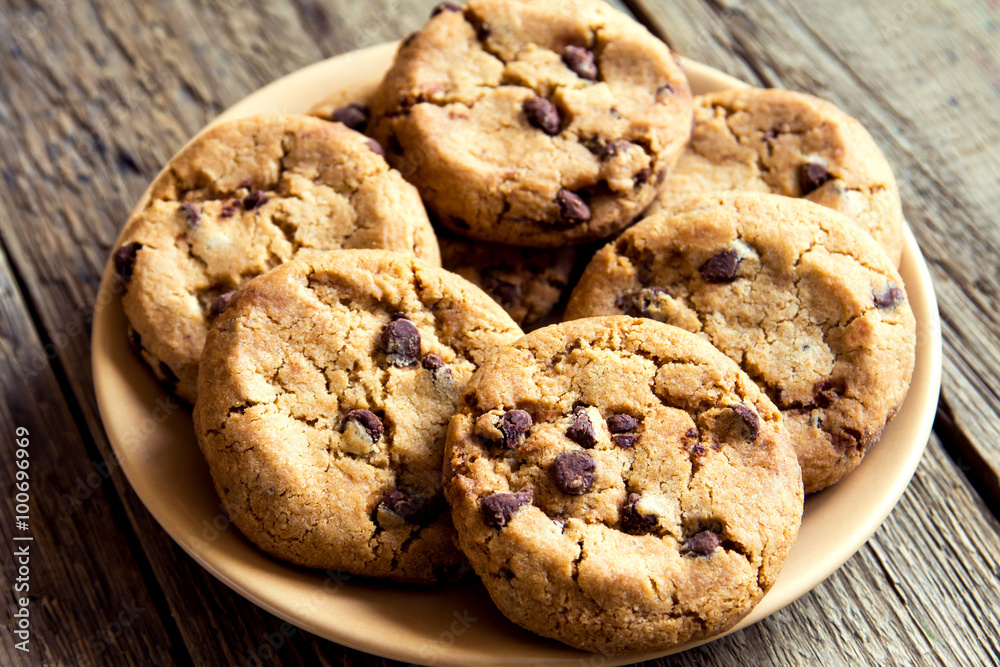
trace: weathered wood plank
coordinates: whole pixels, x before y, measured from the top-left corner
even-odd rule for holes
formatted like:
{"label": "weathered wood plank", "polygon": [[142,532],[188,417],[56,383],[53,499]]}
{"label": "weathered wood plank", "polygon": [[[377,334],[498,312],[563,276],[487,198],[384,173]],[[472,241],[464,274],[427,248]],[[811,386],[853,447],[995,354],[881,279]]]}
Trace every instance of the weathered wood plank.
{"label": "weathered wood plank", "polygon": [[[21,146],[0,156],[4,180],[0,185],[0,229],[48,334],[60,343],[57,356],[101,455],[114,462],[100,426],[90,384],[89,335],[70,335],[74,322],[87,323],[100,269],[127,211],[160,165],[213,115],[266,82],[324,56],[399,37],[418,26],[434,2],[402,3],[295,2],[286,4],[228,0],[218,3],[184,1],[168,5],[105,0],[83,3],[20,4],[0,15],[0,34],[8,36],[9,64],[0,75],[0,133],[7,146]],[[995,525],[984,521],[973,496],[948,460],[934,449],[933,466],[921,466],[932,491],[911,485],[912,520],[923,532],[900,526],[885,546],[877,546],[905,506],[900,508],[867,548],[814,593],[768,621],[691,654],[663,663],[768,661],[783,664],[892,657],[905,664],[924,654],[951,662],[947,652],[927,652],[918,641],[915,622],[962,648],[957,657],[996,659],[996,644],[975,642],[973,632],[996,625],[996,610],[987,598],[963,597],[963,586],[988,590],[998,573],[975,548],[966,560],[943,558],[941,568],[922,571],[914,552],[948,556],[957,544],[996,550]],[[323,664],[384,664],[380,661],[294,631],[228,591],[180,552],[149,517],[116,469],[108,493],[117,489],[193,660],[199,664],[296,664],[319,660]],[[674,43],[680,51],[748,78],[758,71],[772,81],[787,65],[782,57],[769,64],[725,55],[732,47],[731,32],[721,27],[740,18],[691,1],[680,7],[674,27],[697,36],[715,21],[718,34],[691,40],[704,54]],[[941,631],[949,605],[964,614],[953,635]],[[825,81],[826,69],[842,66],[821,60],[812,83]],[[861,635],[869,640],[858,648],[843,638]],[[972,544],[960,541],[961,530],[977,536]],[[934,608],[914,604],[927,598],[937,602]],[[929,510],[941,515],[933,523],[925,521]],[[833,97],[870,124],[862,112]],[[783,28],[787,17],[767,17]],[[791,80],[786,85],[822,91]],[[965,600],[981,605],[971,612]]]}
{"label": "weathered wood plank", "polygon": [[[147,659],[162,663],[171,660],[171,639],[125,537],[119,533],[111,504],[98,484],[103,467],[94,467],[52,372],[46,366],[39,372],[24,372],[23,361],[46,356],[5,258],[0,252],[0,432],[5,439],[0,449],[0,488],[3,494],[0,533],[2,539],[0,585],[5,603],[4,630],[0,635],[0,664],[58,664],[100,665],[110,661],[137,665]],[[74,512],[66,505],[64,494],[77,489],[93,498],[84,511]],[[16,636],[15,629],[27,630],[28,635]],[[19,603],[21,597],[28,600],[26,608]],[[27,511],[18,505],[26,500]]]}
{"label": "weathered wood plank", "polygon": [[724,0],[635,0],[629,4],[648,19],[678,52],[708,63],[756,84],[802,90],[830,99],[865,123],[895,168],[907,218],[933,271],[941,310],[945,350],[944,396],[952,411],[957,434],[964,436],[947,442],[976,470],[983,493],[1000,494],[1000,314],[994,304],[1000,291],[1000,274],[996,258],[1000,252],[1000,190],[996,186],[1000,173],[1000,61],[1000,10],[995,3],[950,2],[946,0],[838,3],[830,1],[803,3],[781,0],[747,3]]}

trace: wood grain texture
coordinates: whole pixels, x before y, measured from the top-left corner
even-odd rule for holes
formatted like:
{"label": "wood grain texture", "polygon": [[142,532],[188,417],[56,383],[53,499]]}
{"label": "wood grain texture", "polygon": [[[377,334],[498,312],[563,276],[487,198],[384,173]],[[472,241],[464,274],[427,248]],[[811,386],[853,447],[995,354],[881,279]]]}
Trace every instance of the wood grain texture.
{"label": "wood grain texture", "polygon": [[679,52],[755,84],[801,90],[829,99],[859,119],[871,132],[897,173],[905,214],[932,269],[939,301],[945,350],[943,395],[955,424],[949,442],[981,481],[980,490],[993,495],[992,505],[1000,502],[1000,311],[995,307],[1000,290],[1000,154],[995,147],[1000,144],[1000,5],[994,2],[978,3],[923,0],[800,3],[784,0],[743,3],[726,0],[633,0],[627,3]]}
{"label": "wood grain texture", "polygon": [[[422,24],[434,2],[264,1],[236,0],[133,3],[122,0],[20,0],[0,10],[4,67],[0,69],[0,237],[46,340],[53,341],[52,366],[66,389],[66,406],[95,452],[107,461],[110,481],[83,502],[82,513],[99,515],[120,503],[117,529],[130,534],[155,579],[145,583],[166,613],[149,634],[161,647],[177,637],[173,658],[198,664],[386,664],[381,659],[351,651],[296,630],[230,592],[187,557],[151,519],[118,469],[99,422],[91,383],[89,325],[99,274],[126,214],[159,167],[211,117],[263,84],[326,56],[401,37]],[[916,13],[883,27],[889,37],[873,43],[869,26],[853,24],[893,10],[867,2],[859,10],[826,0],[809,18],[782,3],[767,2],[733,8],[690,0],[631,5],[652,18],[679,51],[752,81],[778,83],[828,96],[865,121],[901,173],[908,215],[933,263],[946,312],[947,382],[959,430],[968,434],[973,454],[990,463],[997,394],[980,399],[974,391],[994,389],[1000,368],[995,339],[997,314],[987,309],[996,292],[995,268],[976,258],[974,248],[995,249],[995,229],[987,224],[999,196],[994,187],[971,193],[963,169],[997,168],[980,137],[996,137],[996,90],[980,90],[989,73],[955,81],[969,45],[978,44],[981,63],[996,54],[971,16],[982,17],[989,9],[948,10],[946,26],[929,20],[933,6],[913,3]],[[811,663],[816,662],[997,663],[995,596],[997,525],[935,441],[903,503],[864,550],[813,593],[761,624],[695,652],[656,664]],[[855,80],[871,68],[879,85],[905,72],[907,87],[869,92]],[[145,662],[154,656],[139,643],[102,656],[111,662]],[[125,577],[136,590],[144,588],[111,556],[95,565],[101,578]],[[930,70],[917,73],[907,32],[923,31],[919,62]],[[959,108],[939,99],[946,85],[958,92]],[[95,617],[115,613],[114,604],[95,601]],[[51,569],[66,567],[66,556],[53,548]],[[850,26],[858,34],[829,33],[828,26]],[[905,97],[914,106],[900,110],[887,102]],[[78,437],[64,446],[87,453]],[[947,129],[952,148],[934,137]],[[17,357],[18,373],[35,362]]]}
{"label": "wood grain texture", "polygon": [[[2,573],[0,579],[4,608],[3,631],[0,643],[0,663],[5,665],[58,664],[105,664],[110,656],[124,656],[126,663],[139,664],[147,659],[162,663],[171,660],[171,640],[127,540],[119,534],[113,510],[99,483],[104,468],[93,465],[52,372],[46,366],[38,373],[19,373],[20,361],[46,355],[5,259],[0,255],[0,415],[0,432],[5,440],[0,448],[0,488],[3,494],[0,527]],[[13,617],[21,597],[29,600],[26,652],[15,647],[26,638],[13,635],[19,621]],[[15,509],[15,477],[20,460],[27,460],[27,478],[16,481],[27,486],[16,490],[29,496],[27,514]],[[84,512],[67,500],[68,494],[86,495],[89,500]],[[28,447],[16,447],[19,427],[27,430]],[[27,516],[27,530],[15,524],[15,515]],[[28,451],[28,458],[16,458],[16,449]]]}

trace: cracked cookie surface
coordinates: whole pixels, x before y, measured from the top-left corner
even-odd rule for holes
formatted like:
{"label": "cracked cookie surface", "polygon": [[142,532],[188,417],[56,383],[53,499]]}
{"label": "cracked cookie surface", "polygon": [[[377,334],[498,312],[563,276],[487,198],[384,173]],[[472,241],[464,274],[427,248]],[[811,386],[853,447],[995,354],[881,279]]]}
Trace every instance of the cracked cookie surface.
{"label": "cracked cookie surface", "polygon": [[198,442],[209,464],[216,489],[235,525],[260,548],[291,563],[426,584],[455,578],[466,562],[453,543],[453,529],[441,492],[442,453],[448,421],[472,372],[500,347],[521,337],[521,330],[490,297],[456,275],[393,252],[360,250],[334,251],[315,258],[293,260],[250,282],[238,291],[209,333],[199,379],[199,395],[194,414]]}
{"label": "cracked cookie surface", "polygon": [[164,173],[153,183],[148,203],[129,220],[114,258],[117,271],[128,287],[122,302],[131,327],[130,340],[157,375],[187,401],[194,403],[200,356],[210,321],[224,308],[228,294],[249,279],[292,258],[340,248],[380,248],[411,254],[438,266],[440,252],[417,191],[385,163],[372,140],[339,124],[310,117],[272,114],[239,119],[212,127],[170,161]]}
{"label": "cracked cookie surface", "polygon": [[566,322],[536,330],[500,352],[475,373],[449,426],[445,463],[445,488],[460,544],[496,604],[508,618],[530,630],[583,649],[605,653],[659,649],[726,630],[749,612],[773,583],[797,534],[804,502],[799,468],[777,408],[737,366],[705,341],[681,329],[644,319],[618,316]]}
{"label": "cracked cookie surface", "polygon": [[542,3],[519,0],[472,0],[464,8],[454,5],[436,13],[422,29],[402,42],[391,68],[371,102],[370,133],[385,147],[388,161],[417,186],[429,208],[450,228],[464,236],[514,245],[552,247],[605,238],[630,223],[648,205],[689,138],[692,104],[687,78],[667,46],[634,21],[598,0],[554,0]]}
{"label": "cracked cookie surface", "polygon": [[568,292],[576,255],[576,248],[539,249],[500,245],[470,240],[446,233],[438,235],[443,268],[459,275],[480,287],[503,307],[520,326],[524,327],[536,324],[547,317]]}
{"label": "cracked cookie surface", "polygon": [[670,172],[658,201],[648,210],[650,215],[688,196],[716,191],[766,192],[807,199],[843,213],[864,228],[881,244],[898,268],[903,246],[903,216],[897,184],[887,161],[864,126],[831,103],[804,93],[771,89],[737,89],[695,97],[695,122],[690,143]]}
{"label": "cracked cookie surface", "polygon": [[834,484],[858,465],[902,403],[909,387],[915,359],[915,322],[901,278],[884,250],[846,217],[812,202],[769,194],[731,193],[696,197],[675,204],[675,215],[663,211],[639,223],[596,254],[570,297],[566,319],[628,313],[672,324],[703,335],[757,381],[783,413],[800,461],[806,493]]}

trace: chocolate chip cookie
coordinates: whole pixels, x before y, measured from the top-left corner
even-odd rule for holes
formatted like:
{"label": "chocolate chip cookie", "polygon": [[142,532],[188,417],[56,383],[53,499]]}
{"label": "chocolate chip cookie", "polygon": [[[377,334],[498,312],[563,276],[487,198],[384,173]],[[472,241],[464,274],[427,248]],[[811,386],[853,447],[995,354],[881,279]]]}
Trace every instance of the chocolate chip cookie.
{"label": "chocolate chip cookie", "polygon": [[545,319],[568,292],[576,254],[575,247],[555,249],[536,249],[485,243],[471,240],[445,233],[438,236],[443,268],[459,275],[480,287],[504,307],[514,320],[523,327],[535,324]]}
{"label": "chocolate chip cookie", "polygon": [[213,325],[205,345],[194,417],[196,434],[223,504],[236,526],[256,545],[277,557],[296,564],[426,584],[454,578],[466,562],[453,543],[453,529],[441,492],[442,453],[448,421],[454,412],[464,386],[476,367],[522,335],[518,327],[494,301],[462,278],[403,255],[384,251],[348,250],[290,261],[241,287]]}
{"label": "chocolate chip cookie", "polygon": [[307,114],[335,122],[340,122],[350,128],[360,132],[365,132],[370,116],[370,99],[379,85],[377,81],[366,81],[345,87],[333,92],[310,109]]}
{"label": "chocolate chip cookie", "polygon": [[530,630],[586,650],[604,653],[660,649],[727,630],[749,612],[773,583],[797,534],[803,505],[800,471],[777,408],[734,363],[698,336],[651,320],[618,316],[568,322],[535,330],[482,365],[466,388],[459,410],[450,422],[445,459],[445,487],[460,545],[497,605],[508,618]]}
{"label": "chocolate chip cookie", "polygon": [[571,296],[566,318],[627,314],[658,320],[697,332],[738,363],[782,410],[802,467],[806,493],[834,484],[858,465],[867,450],[877,442],[887,421],[896,413],[906,395],[914,365],[915,322],[901,277],[883,249],[845,216],[806,200],[754,192],[698,196],[675,205],[676,215],[662,212],[642,221],[596,254]]}
{"label": "chocolate chip cookie", "polygon": [[650,213],[690,195],[719,191],[757,191],[805,198],[841,212],[860,224],[883,246],[897,267],[900,261],[903,244],[903,216],[898,189],[889,164],[864,126],[832,104],[804,93],[769,89],[736,89],[695,97],[695,122],[691,142],[669,174],[662,193]]}
{"label": "chocolate chip cookie", "polygon": [[668,47],[637,23],[598,0],[553,0],[545,3],[520,0],[472,0],[463,7],[445,2],[422,29],[402,42],[392,66],[372,100],[369,131],[385,148],[388,161],[417,186],[427,205],[446,226],[466,237],[514,245],[553,247],[605,238],[630,223],[653,199],[667,171],[676,160],[690,134],[692,100],[686,77]]}
{"label": "chocolate chip cookie", "polygon": [[224,308],[231,292],[249,279],[291,258],[339,248],[382,248],[415,255],[437,266],[440,260],[434,235],[417,191],[385,163],[372,140],[339,124],[310,117],[273,114],[251,117],[220,124],[208,130],[175,157],[151,187],[149,200],[128,222],[113,256],[116,271],[128,288],[122,303],[131,327],[130,340],[159,377],[190,403],[195,400],[198,365],[208,325]]}

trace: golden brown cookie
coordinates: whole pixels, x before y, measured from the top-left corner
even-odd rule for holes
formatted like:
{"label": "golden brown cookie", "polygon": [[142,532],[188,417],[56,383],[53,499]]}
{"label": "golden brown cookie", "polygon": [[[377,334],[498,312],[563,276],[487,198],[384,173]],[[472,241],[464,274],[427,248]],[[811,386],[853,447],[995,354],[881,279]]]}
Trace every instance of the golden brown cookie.
{"label": "golden brown cookie", "polygon": [[846,216],[808,201],[768,194],[734,193],[695,197],[675,204],[675,215],[663,211],[639,223],[596,254],[569,299],[567,319],[624,313],[654,319],[699,333],[741,366],[782,410],[801,464],[806,493],[826,488],[854,469],[901,405],[909,385],[915,358],[915,322],[901,278],[884,250]]}
{"label": "golden brown cookie", "polygon": [[669,174],[657,203],[650,209],[649,215],[686,197],[716,191],[768,192],[793,197],[802,197],[841,212],[859,224],[880,243],[898,267],[903,247],[903,216],[898,189],[889,164],[864,126],[831,103],[804,93],[770,89],[736,89],[695,97],[695,122],[691,142]]}
{"label": "golden brown cookie", "polygon": [[480,287],[500,304],[522,328],[534,325],[545,319],[568,292],[576,255],[576,248],[540,249],[501,245],[465,239],[448,233],[438,234],[443,268],[459,275]]}
{"label": "golden brown cookie", "polygon": [[122,303],[129,321],[131,341],[157,375],[189,403],[195,400],[198,365],[209,322],[224,308],[231,292],[246,281],[287,260],[337,248],[382,248],[414,255],[439,266],[439,251],[427,216],[416,190],[385,163],[373,141],[340,125],[305,116],[271,114],[225,122],[208,130],[176,156],[152,186],[148,203],[129,220],[113,259],[118,273],[128,287]]}
{"label": "golden brown cookie", "polygon": [[514,245],[554,247],[608,237],[631,222],[650,202],[689,137],[692,109],[691,94],[685,75],[668,47],[637,23],[599,0],[471,0],[464,8],[448,2],[438,6],[428,24],[401,44],[393,64],[372,101],[369,131],[386,149],[388,161],[417,186],[427,205],[447,227],[467,237]]}
{"label": "golden brown cookie", "polygon": [[608,653],[660,649],[727,630],[745,616],[771,587],[797,535],[803,504],[800,471],[777,408],[738,367],[704,340],[678,328],[639,318],[610,317],[572,321],[539,329],[500,351],[477,370],[449,427],[445,464],[445,488],[460,544],[496,604],[508,618],[530,630],[586,650]]}
{"label": "golden brown cookie", "polygon": [[242,286],[212,327],[205,347],[194,416],[196,433],[224,507],[239,530],[265,551],[295,564],[427,584],[454,578],[466,561],[453,543],[453,529],[441,492],[441,465],[446,429],[465,384],[477,367],[522,333],[500,306],[466,280],[403,255],[382,251],[336,251],[287,263]]}

